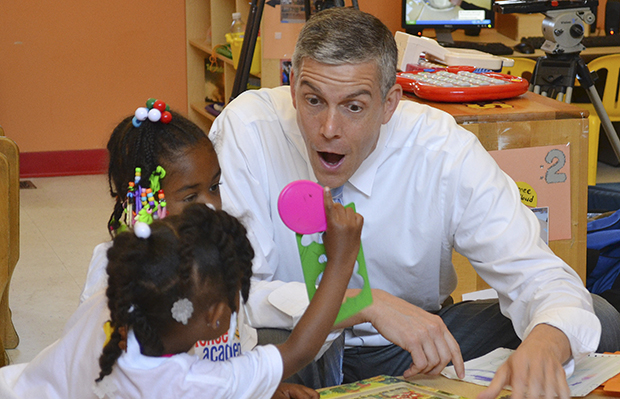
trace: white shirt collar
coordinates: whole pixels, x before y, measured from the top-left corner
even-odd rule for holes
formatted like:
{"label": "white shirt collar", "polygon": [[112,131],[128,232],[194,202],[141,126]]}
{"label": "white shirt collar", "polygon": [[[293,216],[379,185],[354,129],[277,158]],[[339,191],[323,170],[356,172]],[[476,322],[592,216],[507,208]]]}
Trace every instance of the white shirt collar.
{"label": "white shirt collar", "polygon": [[382,125],[376,146],[372,153],[365,159],[355,173],[349,178],[349,183],[362,193],[367,196],[371,195],[375,180],[377,175],[377,171],[382,162],[382,159],[387,155],[386,150],[386,143],[390,134],[386,125]]}

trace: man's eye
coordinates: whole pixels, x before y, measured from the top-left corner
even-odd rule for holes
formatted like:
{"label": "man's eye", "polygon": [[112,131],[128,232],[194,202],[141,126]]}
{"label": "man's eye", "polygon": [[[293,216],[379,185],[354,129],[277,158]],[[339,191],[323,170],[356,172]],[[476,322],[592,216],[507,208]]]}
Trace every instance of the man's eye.
{"label": "man's eye", "polygon": [[350,104],[348,107],[350,111],[355,112],[360,112],[364,109],[362,107],[356,104]]}
{"label": "man's eye", "polygon": [[212,185],[209,189],[210,192],[215,192],[219,191],[219,188],[221,184],[219,181],[217,184]]}
{"label": "man's eye", "polygon": [[307,100],[310,105],[318,105],[320,103],[319,99],[318,99],[314,97],[311,97],[307,99]]}
{"label": "man's eye", "polygon": [[197,195],[195,194],[191,194],[183,198],[183,202],[194,202],[197,197]]}

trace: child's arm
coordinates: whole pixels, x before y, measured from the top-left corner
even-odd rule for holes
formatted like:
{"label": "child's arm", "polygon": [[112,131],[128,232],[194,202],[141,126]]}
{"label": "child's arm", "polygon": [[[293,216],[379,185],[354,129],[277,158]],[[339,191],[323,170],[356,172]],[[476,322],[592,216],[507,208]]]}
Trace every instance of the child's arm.
{"label": "child's arm", "polygon": [[360,247],[360,239],[363,222],[362,216],[356,213],[350,208],[345,208],[341,205],[333,202],[329,188],[325,187],[324,192],[324,203],[327,221],[327,229],[323,237],[327,258],[327,265],[318,288],[309,306],[286,342],[278,346],[283,359],[283,379],[289,377],[311,361],[318,352],[333,326],[354,268],[355,263]]}

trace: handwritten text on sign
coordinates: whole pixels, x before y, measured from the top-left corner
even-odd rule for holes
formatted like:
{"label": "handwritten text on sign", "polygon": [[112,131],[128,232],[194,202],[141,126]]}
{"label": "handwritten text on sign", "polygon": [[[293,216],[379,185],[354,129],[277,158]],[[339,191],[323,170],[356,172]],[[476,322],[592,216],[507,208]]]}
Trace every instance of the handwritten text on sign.
{"label": "handwritten text on sign", "polygon": [[527,205],[531,207],[549,207],[549,240],[571,239],[571,228],[570,157],[570,144],[560,145],[501,150],[489,152],[503,171],[509,175],[518,185],[522,200]]}

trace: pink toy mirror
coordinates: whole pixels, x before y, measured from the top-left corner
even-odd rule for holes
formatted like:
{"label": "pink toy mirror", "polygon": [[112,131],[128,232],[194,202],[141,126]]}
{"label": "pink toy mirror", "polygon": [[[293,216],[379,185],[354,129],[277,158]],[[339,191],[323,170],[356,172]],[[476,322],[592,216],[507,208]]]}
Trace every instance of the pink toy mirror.
{"label": "pink toy mirror", "polygon": [[327,227],[323,196],[323,189],[319,184],[306,180],[299,180],[290,183],[283,189],[279,196],[278,203],[278,211],[285,225],[295,232],[302,234],[310,234],[325,231]]}

